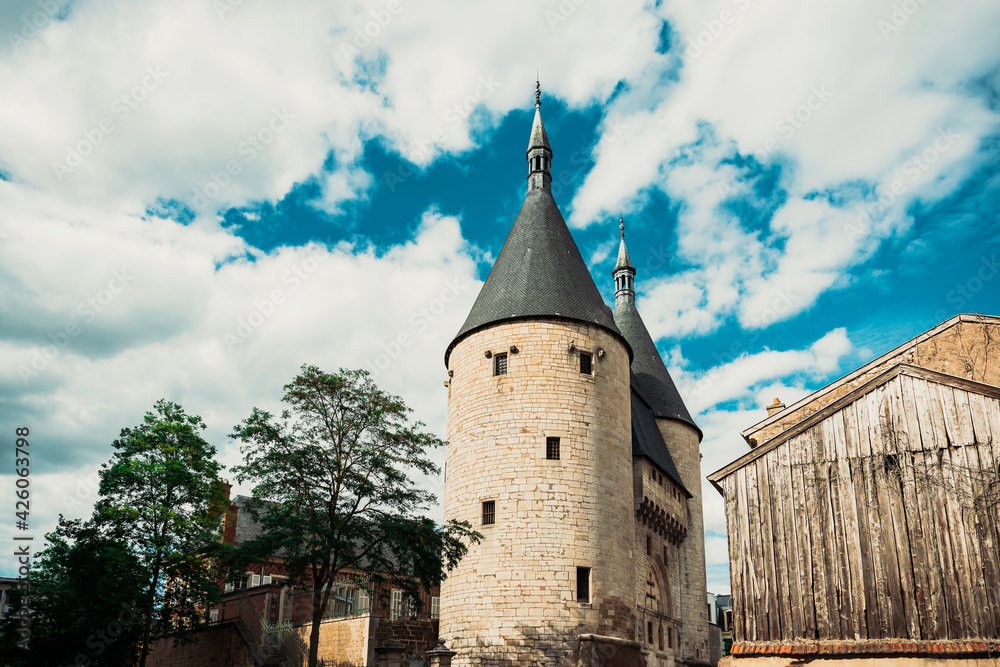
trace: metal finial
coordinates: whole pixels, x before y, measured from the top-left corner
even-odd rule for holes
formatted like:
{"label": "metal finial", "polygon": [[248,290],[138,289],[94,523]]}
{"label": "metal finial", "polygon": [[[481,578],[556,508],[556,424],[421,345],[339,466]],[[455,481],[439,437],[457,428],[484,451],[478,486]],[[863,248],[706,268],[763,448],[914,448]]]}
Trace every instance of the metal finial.
{"label": "metal finial", "polygon": [[536,87],[535,92],[536,104],[536,108],[540,108],[540,84],[537,77],[537,72],[536,75]]}
{"label": "metal finial", "polygon": [[620,224],[619,226],[621,238],[624,239],[624,226],[623,217],[620,213]]}

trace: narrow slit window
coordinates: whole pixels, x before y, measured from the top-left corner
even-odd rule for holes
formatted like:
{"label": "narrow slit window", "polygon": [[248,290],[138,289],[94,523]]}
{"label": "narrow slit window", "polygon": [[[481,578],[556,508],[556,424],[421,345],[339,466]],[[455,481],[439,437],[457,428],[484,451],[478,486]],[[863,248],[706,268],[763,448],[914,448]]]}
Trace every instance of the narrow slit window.
{"label": "narrow slit window", "polygon": [[587,567],[577,567],[577,601],[580,603],[590,603],[590,580],[591,568]]}
{"label": "narrow slit window", "polygon": [[508,357],[507,353],[500,353],[495,355],[494,356],[494,375],[498,376],[503,374],[507,374],[508,370]]}
{"label": "narrow slit window", "polygon": [[492,500],[482,502],[482,525],[491,525],[495,523],[495,500]]}
{"label": "narrow slit window", "polygon": [[560,460],[560,437],[546,437],[546,460]]}
{"label": "narrow slit window", "polygon": [[581,374],[585,374],[589,375],[592,374],[592,355],[589,353],[580,352],[580,370]]}

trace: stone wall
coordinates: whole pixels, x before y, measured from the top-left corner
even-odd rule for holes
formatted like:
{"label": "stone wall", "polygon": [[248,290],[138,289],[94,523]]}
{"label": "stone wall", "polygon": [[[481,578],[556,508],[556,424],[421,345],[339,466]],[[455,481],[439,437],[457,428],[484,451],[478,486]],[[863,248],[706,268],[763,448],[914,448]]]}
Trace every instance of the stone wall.
{"label": "stone wall", "polygon": [[688,424],[674,420],[657,418],[657,422],[662,436],[672,456],[682,481],[692,497],[687,500],[687,535],[677,549],[678,564],[669,570],[680,572],[676,588],[680,622],[679,657],[684,660],[707,663],[710,657],[709,636],[709,624],[706,597],[707,591],[703,519],[701,458],[698,432]]}
{"label": "stone wall", "polygon": [[[331,667],[365,667],[370,664],[374,664],[372,648],[369,644],[370,628],[374,617],[367,615],[325,620],[320,626],[318,658]],[[308,647],[312,628],[310,622],[295,628],[303,641]]]}
{"label": "stone wall", "polygon": [[190,667],[196,665],[225,665],[229,667],[255,667],[255,663],[246,644],[241,637],[234,622],[207,628],[193,632],[190,636],[194,641],[189,643],[176,643],[174,637],[165,637],[153,640],[151,644],[151,653],[147,658],[146,667]]}
{"label": "stone wall", "polygon": [[[577,659],[580,634],[593,633],[631,640],[634,635],[634,527],[632,494],[630,404],[627,350],[620,339],[602,328],[558,320],[533,320],[500,324],[472,334],[455,346],[450,357],[447,460],[444,500],[444,518],[467,520],[485,535],[483,542],[472,548],[441,588],[441,635],[457,654],[453,665],[510,665],[542,660],[548,665],[573,665]],[[577,602],[577,567],[591,568],[590,603]],[[496,376],[486,352],[508,352],[508,374]],[[560,460],[546,460],[546,437],[561,437]],[[496,523],[482,526],[482,502],[495,501]],[[579,350],[593,353],[593,374],[580,374]]]}

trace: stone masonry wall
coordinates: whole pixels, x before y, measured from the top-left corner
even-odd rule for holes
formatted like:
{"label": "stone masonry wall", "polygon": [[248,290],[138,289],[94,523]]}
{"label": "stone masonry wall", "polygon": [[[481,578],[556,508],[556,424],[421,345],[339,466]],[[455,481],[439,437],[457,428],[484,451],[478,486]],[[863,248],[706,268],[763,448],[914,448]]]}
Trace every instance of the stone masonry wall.
{"label": "stone masonry wall", "polygon": [[[485,535],[481,544],[474,546],[441,587],[441,635],[458,654],[452,664],[492,666],[522,664],[575,665],[582,632],[632,639],[634,635],[633,516],[628,355],[620,339],[601,328],[557,320],[532,320],[500,324],[474,333],[459,343],[451,352],[444,518],[466,519]],[[577,603],[577,567],[591,567],[591,603]],[[495,376],[486,351],[508,352],[508,374]],[[561,437],[560,460],[547,460],[545,447],[547,436]],[[496,502],[496,524],[481,526],[482,501]],[[580,374],[578,351],[593,352],[594,373]]]}
{"label": "stone masonry wall", "polygon": [[[635,524],[635,591],[637,610],[636,640],[646,653],[646,667],[658,667],[662,665],[673,665],[677,655],[677,638],[680,634],[679,603],[681,593],[683,542],[679,545],[661,535],[645,522],[636,517]],[[633,461],[634,504],[637,509],[645,498],[687,525],[687,498],[675,484],[647,459],[639,458]],[[650,580],[663,588],[651,590],[648,584]]]}
{"label": "stone masonry wall", "polygon": [[657,422],[662,436],[673,458],[683,483],[692,496],[687,501],[688,533],[678,549],[680,575],[678,600],[680,623],[679,654],[682,659],[707,662],[710,656],[708,615],[706,599],[707,590],[704,533],[703,525],[701,457],[697,432],[687,424],[674,420],[657,418]]}
{"label": "stone masonry wall", "polygon": [[[318,657],[327,665],[338,667],[366,667],[371,661],[369,641],[370,629],[374,616],[366,615],[325,620],[320,626]],[[312,627],[310,622],[295,628],[301,638],[308,646]]]}
{"label": "stone masonry wall", "polygon": [[153,640],[151,644],[151,651],[146,662],[147,667],[190,667],[194,665],[226,665],[232,667],[254,667],[255,664],[249,653],[234,624],[224,624],[193,632],[192,637],[195,641],[187,644],[174,643],[174,637],[165,637]]}

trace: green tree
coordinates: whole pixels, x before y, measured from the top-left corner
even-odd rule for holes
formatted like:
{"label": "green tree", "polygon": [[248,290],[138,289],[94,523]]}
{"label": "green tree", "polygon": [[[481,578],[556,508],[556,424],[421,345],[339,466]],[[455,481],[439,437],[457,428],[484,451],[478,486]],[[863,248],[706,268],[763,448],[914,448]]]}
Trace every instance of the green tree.
{"label": "green tree", "polygon": [[437,475],[440,469],[427,457],[428,450],[441,446],[444,442],[422,431],[423,422],[410,423],[409,410],[401,399],[379,390],[366,370],[342,370],[332,375],[312,366],[304,365],[296,378],[284,388],[283,400],[289,407],[277,417],[254,407],[251,416],[235,427],[231,437],[243,442],[244,464],[233,468],[240,482],[253,482],[252,497],[246,508],[261,525],[262,535],[243,544],[244,558],[253,559],[280,554],[292,582],[313,587],[313,601],[308,665],[316,667],[320,626],[339,573],[347,569],[367,570],[375,584],[388,583],[404,590],[416,604],[418,590],[438,584],[468,550],[462,539],[477,541],[482,537],[465,522],[452,522],[440,529],[428,518],[416,515],[435,501],[434,495],[417,487],[410,474]]}
{"label": "green tree", "polygon": [[217,480],[220,466],[214,458],[216,451],[200,434],[206,427],[200,417],[187,415],[180,405],[160,399],[137,427],[123,429],[113,445],[116,451],[100,472],[99,501],[95,504],[93,523],[100,527],[113,527],[142,567],[147,579],[143,599],[138,602],[143,621],[139,661],[140,667],[145,666],[154,621],[159,620],[161,630],[189,628],[199,622],[206,604],[219,598],[213,567],[215,550],[219,544],[218,496]]}
{"label": "green tree", "polygon": [[[9,600],[11,611],[0,628],[0,664],[12,666],[57,666],[73,664],[122,667],[134,665],[137,659],[142,627],[140,612],[136,606],[142,599],[147,581],[144,570],[121,539],[77,520],[70,521],[60,517],[57,529],[46,535],[47,547],[36,555],[30,575],[30,600],[15,588]],[[26,608],[31,612],[30,651],[17,648],[20,610]]]}

